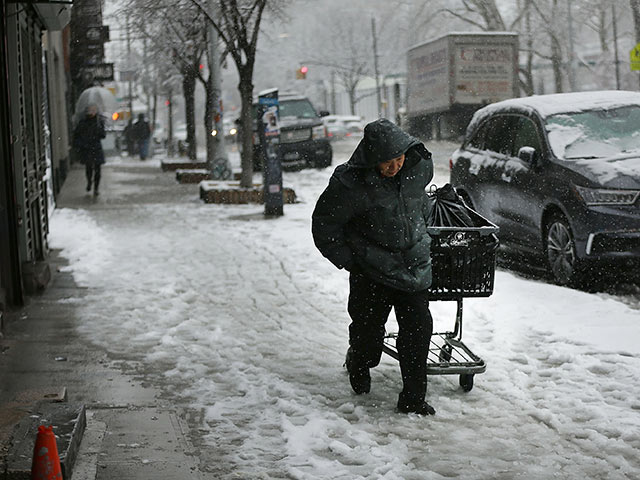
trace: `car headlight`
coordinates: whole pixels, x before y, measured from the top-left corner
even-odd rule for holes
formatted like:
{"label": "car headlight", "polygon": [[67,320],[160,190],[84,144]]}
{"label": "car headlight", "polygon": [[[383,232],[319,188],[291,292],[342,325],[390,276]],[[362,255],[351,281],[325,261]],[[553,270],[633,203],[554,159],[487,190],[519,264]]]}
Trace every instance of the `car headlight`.
{"label": "car headlight", "polygon": [[229,134],[232,135],[236,135],[237,131],[237,129],[236,128],[232,128],[229,130]]}
{"label": "car headlight", "polygon": [[630,205],[634,204],[640,195],[640,191],[636,190],[624,190],[602,189],[594,189],[576,186],[575,188],[579,195],[586,205],[592,206],[599,205]]}
{"label": "car headlight", "polygon": [[317,126],[312,128],[312,139],[326,138],[326,132],[325,128],[322,124],[321,126]]}

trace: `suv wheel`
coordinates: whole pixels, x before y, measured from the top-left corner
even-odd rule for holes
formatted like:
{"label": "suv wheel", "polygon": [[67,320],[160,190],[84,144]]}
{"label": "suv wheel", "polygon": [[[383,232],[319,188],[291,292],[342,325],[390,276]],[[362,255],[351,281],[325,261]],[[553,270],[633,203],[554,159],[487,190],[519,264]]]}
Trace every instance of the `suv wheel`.
{"label": "suv wheel", "polygon": [[566,285],[575,283],[578,276],[578,264],[574,239],[568,222],[564,216],[560,214],[555,214],[548,220],[546,231],[545,246],[549,268],[554,280],[561,285]]}

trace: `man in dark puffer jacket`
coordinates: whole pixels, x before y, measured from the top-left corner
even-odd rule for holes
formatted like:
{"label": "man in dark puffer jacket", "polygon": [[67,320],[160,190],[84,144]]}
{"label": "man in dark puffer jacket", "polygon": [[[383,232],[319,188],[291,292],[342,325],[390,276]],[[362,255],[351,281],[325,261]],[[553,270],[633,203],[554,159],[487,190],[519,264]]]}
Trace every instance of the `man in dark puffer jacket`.
{"label": "man in dark puffer jacket", "polygon": [[426,401],[426,363],[432,328],[427,289],[431,283],[430,239],[424,216],[425,189],[434,174],[431,154],[423,144],[386,119],[381,119],[368,124],[364,130],[364,136],[348,162],[336,168],[327,187],[319,198],[312,217],[312,232],[316,246],[333,264],[350,272],[350,289],[348,311],[352,321],[346,363],[352,388],[358,394],[370,392],[370,368],[377,366],[381,358],[385,325],[393,306],[399,326],[397,345],[403,386],[398,402],[398,411],[405,413],[434,414],[435,410]]}

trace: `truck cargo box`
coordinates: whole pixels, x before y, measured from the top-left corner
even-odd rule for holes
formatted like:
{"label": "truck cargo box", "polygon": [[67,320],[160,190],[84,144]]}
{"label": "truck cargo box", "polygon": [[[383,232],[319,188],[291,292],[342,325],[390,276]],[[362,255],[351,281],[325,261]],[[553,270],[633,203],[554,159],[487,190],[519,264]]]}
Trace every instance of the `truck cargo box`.
{"label": "truck cargo box", "polygon": [[426,129],[432,125],[440,130],[442,122],[456,134],[464,127],[475,110],[487,104],[502,100],[519,96],[518,71],[518,34],[510,32],[489,32],[485,33],[452,33],[410,48],[407,55],[407,115],[410,121],[422,120]]}

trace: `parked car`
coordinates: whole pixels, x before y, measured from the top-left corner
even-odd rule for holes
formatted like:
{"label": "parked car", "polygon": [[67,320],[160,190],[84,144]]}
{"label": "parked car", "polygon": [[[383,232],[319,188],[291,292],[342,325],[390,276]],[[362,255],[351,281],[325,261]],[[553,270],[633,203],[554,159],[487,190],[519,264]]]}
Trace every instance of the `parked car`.
{"label": "parked car", "polygon": [[[326,130],[320,115],[315,109],[307,97],[294,94],[281,94],[279,98],[279,113],[280,141],[279,148],[283,169],[290,170],[309,168],[322,168],[332,165],[332,150]],[[253,131],[253,156],[254,170],[260,170],[262,166],[262,156],[257,131],[257,122],[254,122]],[[254,119],[257,114],[257,103],[254,103]],[[239,147],[243,148],[239,137]]]}
{"label": "parked car", "polygon": [[364,136],[364,123],[361,117],[353,116],[346,116],[342,119],[345,126],[346,132],[345,136],[358,138]]}
{"label": "parked car", "polygon": [[338,140],[348,137],[358,137],[364,135],[364,124],[362,118],[358,116],[348,115],[328,115],[323,118],[323,122],[327,130],[327,135],[331,141]]}
{"label": "parked car", "polygon": [[323,123],[327,131],[327,136],[330,141],[340,140],[340,139],[344,138],[347,132],[346,128],[339,115],[329,115],[322,117]]}
{"label": "parked car", "polygon": [[520,252],[544,258],[550,272],[557,283],[574,285],[596,273],[606,273],[615,267],[627,272],[639,271],[640,261],[640,93],[628,91],[597,91],[533,96],[502,101],[477,110],[469,124],[461,147],[455,151],[450,162],[450,181],[464,199],[480,213],[499,226],[501,242]]}

